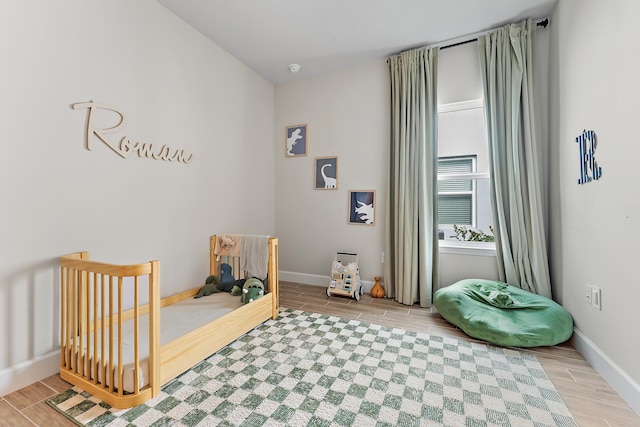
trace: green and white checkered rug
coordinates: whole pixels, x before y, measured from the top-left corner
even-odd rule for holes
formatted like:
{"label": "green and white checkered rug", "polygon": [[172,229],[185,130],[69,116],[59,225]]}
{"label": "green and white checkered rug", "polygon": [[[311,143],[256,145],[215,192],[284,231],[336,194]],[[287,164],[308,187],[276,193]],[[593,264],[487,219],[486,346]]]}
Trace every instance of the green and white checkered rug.
{"label": "green and white checkered rug", "polygon": [[269,320],[166,385],[160,395],[144,404],[127,410],[116,410],[76,388],[49,399],[48,403],[81,425],[96,426],[465,426],[577,426],[567,408],[535,357],[528,353],[445,337],[423,334],[324,315],[284,309],[277,320]]}

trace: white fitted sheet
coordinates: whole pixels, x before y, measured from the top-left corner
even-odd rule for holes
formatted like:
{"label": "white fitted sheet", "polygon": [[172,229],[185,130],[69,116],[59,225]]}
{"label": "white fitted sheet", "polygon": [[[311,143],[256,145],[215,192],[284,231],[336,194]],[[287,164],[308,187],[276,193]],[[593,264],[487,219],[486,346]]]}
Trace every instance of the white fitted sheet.
{"label": "white fitted sheet", "polygon": [[[196,299],[189,298],[162,308],[160,316],[161,327],[160,334],[160,346],[164,345],[227,314],[243,305],[240,296],[233,296],[225,291]],[[123,351],[124,369],[123,376],[124,392],[134,392],[134,345],[133,320],[128,320],[123,325]],[[140,361],[139,382],[139,387],[143,388],[149,384],[149,377],[148,358],[149,354],[148,343],[149,317],[145,314],[139,319],[139,357]],[[114,367],[116,374],[114,387],[119,388],[117,371],[118,351],[117,346],[114,350]],[[98,333],[97,354],[99,360],[101,356],[100,349],[101,337]],[[94,344],[92,335],[90,343],[86,343],[85,347],[88,351]],[[118,329],[116,325],[114,329],[114,342],[117,342]],[[97,378],[102,382],[103,373],[101,369]],[[108,343],[109,338],[107,334],[105,338]]]}

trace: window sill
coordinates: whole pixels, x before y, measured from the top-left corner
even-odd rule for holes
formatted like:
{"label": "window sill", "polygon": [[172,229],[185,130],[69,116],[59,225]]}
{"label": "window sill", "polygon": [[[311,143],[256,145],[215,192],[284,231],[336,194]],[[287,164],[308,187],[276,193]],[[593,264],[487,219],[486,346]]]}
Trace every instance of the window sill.
{"label": "window sill", "polygon": [[439,252],[446,254],[468,255],[479,256],[490,256],[495,257],[496,255],[495,243],[491,242],[473,242],[451,241],[439,240]]}

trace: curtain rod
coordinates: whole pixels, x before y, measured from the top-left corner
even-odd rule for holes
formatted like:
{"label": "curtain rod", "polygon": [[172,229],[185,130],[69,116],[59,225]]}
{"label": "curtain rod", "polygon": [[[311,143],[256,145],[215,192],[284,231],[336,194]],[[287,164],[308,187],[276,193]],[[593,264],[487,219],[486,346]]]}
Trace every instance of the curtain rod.
{"label": "curtain rod", "polygon": [[[458,46],[477,41],[480,36],[485,35],[501,27],[500,27],[464,36],[458,37],[457,40],[462,39],[462,41],[456,42],[451,40],[455,40],[457,39],[448,39],[453,42],[447,45],[447,41],[443,41],[439,43],[435,43],[427,46],[423,46],[423,48],[429,48],[438,46],[440,50],[448,49],[449,48]],[[549,18],[545,18],[537,22],[536,21],[536,26],[545,28],[550,24]],[[397,53],[389,56],[398,55],[404,51]],[[418,47],[406,50],[407,51],[419,48]],[[388,64],[390,56],[388,57],[386,61]],[[465,37],[469,37],[468,39],[464,39]]]}
{"label": "curtain rod", "polygon": [[[458,42],[440,47],[440,50],[444,50],[450,48],[466,44],[477,41],[479,36],[487,33],[494,30],[489,30],[489,31],[482,33],[475,37],[470,38],[470,39]],[[536,23],[536,26],[546,28],[549,24],[549,20],[550,19],[546,18]]]}

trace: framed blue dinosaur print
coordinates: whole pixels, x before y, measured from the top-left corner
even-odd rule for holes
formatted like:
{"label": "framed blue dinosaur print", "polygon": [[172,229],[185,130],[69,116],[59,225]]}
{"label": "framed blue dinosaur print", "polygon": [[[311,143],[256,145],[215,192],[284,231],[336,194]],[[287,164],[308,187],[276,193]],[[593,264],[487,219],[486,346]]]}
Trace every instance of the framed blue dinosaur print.
{"label": "framed blue dinosaur print", "polygon": [[307,126],[305,123],[300,125],[288,126],[286,129],[286,142],[285,146],[286,152],[286,156],[288,157],[307,156],[307,145],[308,141]]}
{"label": "framed blue dinosaur print", "polygon": [[331,190],[335,190],[338,188],[337,177],[338,157],[316,157],[315,160],[314,188],[322,190],[326,189]]}
{"label": "framed blue dinosaur print", "polygon": [[356,191],[349,191],[349,224],[374,225],[375,209],[375,190],[358,190]]}

